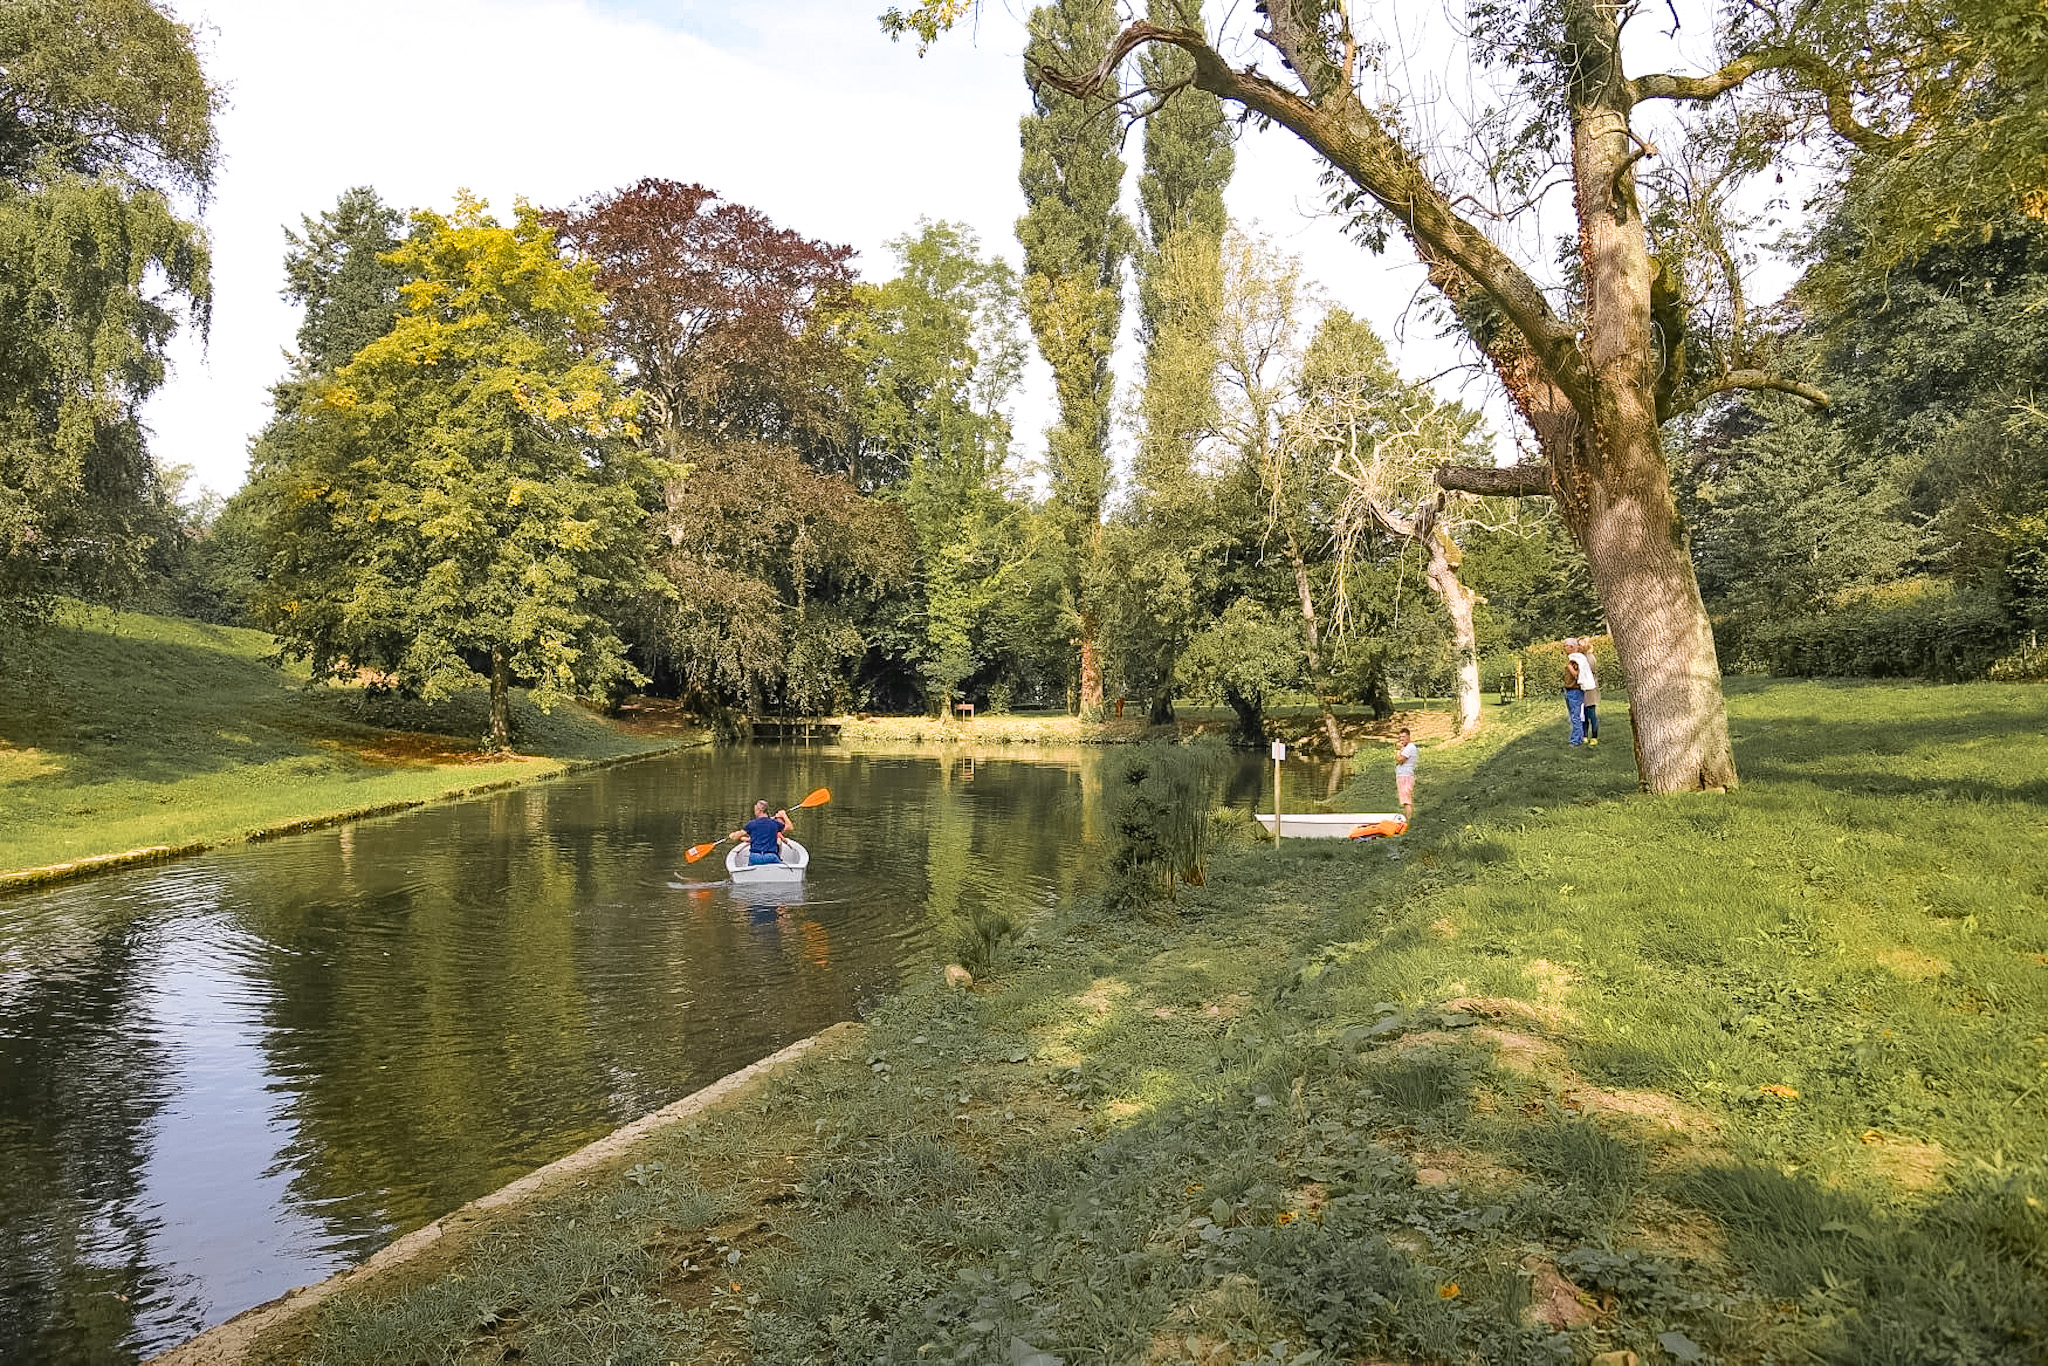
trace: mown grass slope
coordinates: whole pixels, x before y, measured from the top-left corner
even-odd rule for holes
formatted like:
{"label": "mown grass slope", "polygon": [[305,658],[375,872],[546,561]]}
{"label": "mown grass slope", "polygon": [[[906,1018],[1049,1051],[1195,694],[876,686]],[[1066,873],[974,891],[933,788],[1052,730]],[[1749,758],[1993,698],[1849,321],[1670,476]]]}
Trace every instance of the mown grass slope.
{"label": "mown grass slope", "polygon": [[451,788],[558,772],[570,762],[615,757],[661,747],[662,741],[631,735],[573,706],[545,716],[522,701],[517,708],[516,757],[486,756],[478,746],[487,724],[481,693],[432,709],[376,702],[354,689],[307,689],[305,679],[265,662],[274,645],[266,634],[170,618],[78,610],[49,632],[32,661],[16,661],[0,694],[0,873],[149,846],[221,842],[262,828],[358,808],[428,798]]}
{"label": "mown grass slope", "polygon": [[919,983],[871,1017],[863,1047],[804,1064],[690,1131],[650,1141],[610,1179],[481,1231],[467,1257],[424,1280],[397,1277],[329,1308],[305,1336],[271,1346],[328,1366],[403,1360],[870,1362],[1584,1362],[1617,1351],[1651,1362],[2032,1363],[2048,1350],[2048,815],[2048,688],[1737,683],[1730,704],[1746,785],[1734,794],[1652,799],[1635,795],[1620,705],[1600,750],[1567,750],[1557,716],[1514,707],[1476,742],[1425,750],[1418,820],[1401,842],[1238,848],[1166,914],[1136,919],[1082,904],[1034,926],[972,993]]}

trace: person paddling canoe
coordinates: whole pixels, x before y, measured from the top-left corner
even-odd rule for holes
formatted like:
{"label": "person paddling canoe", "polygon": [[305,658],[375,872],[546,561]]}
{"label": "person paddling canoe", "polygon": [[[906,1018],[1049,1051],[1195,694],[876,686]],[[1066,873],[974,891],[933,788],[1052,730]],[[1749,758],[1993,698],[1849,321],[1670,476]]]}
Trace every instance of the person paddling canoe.
{"label": "person paddling canoe", "polygon": [[768,814],[768,803],[763,799],[754,803],[754,815],[741,829],[733,831],[729,837],[735,841],[746,839],[749,843],[749,865],[775,864],[781,862],[781,841],[784,834],[794,828],[786,810],[778,811],[772,815]]}

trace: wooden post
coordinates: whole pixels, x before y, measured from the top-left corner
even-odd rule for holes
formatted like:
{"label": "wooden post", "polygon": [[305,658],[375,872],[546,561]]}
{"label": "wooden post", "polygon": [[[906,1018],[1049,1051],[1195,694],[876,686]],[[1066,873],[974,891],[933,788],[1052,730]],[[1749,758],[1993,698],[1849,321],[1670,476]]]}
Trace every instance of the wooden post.
{"label": "wooden post", "polygon": [[1271,750],[1274,768],[1274,838],[1276,850],[1281,840],[1283,823],[1282,810],[1281,765],[1286,755],[1286,746],[1283,742],[1275,740],[1272,744]]}

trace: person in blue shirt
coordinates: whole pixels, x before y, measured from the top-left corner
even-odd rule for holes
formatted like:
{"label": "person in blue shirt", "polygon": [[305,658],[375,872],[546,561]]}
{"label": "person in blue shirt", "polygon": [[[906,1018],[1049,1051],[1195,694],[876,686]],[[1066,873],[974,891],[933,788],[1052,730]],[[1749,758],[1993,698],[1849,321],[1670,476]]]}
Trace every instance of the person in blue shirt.
{"label": "person in blue shirt", "polygon": [[741,829],[731,832],[730,838],[736,841],[746,839],[749,844],[750,865],[774,864],[782,861],[780,847],[783,834],[793,827],[785,809],[770,816],[764,799],[754,803],[754,815]]}

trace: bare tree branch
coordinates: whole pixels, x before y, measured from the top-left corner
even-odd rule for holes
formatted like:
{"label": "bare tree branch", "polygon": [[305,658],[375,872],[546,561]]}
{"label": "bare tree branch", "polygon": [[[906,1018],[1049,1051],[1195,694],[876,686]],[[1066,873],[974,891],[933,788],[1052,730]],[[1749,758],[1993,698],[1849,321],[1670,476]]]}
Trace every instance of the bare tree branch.
{"label": "bare tree branch", "polygon": [[1548,464],[1539,463],[1494,467],[1459,465],[1439,466],[1434,473],[1434,482],[1442,489],[1484,496],[1511,497],[1551,496],[1554,492],[1552,470]]}
{"label": "bare tree branch", "polygon": [[1631,83],[1636,100],[1663,99],[1707,102],[1738,87],[1756,73],[1791,68],[1798,54],[1789,48],[1764,48],[1735,57],[1714,72],[1704,76],[1664,73],[1652,73],[1635,78]]}
{"label": "bare tree branch", "polygon": [[1774,390],[1792,395],[1824,409],[1832,404],[1827,392],[1808,384],[1762,370],[1746,369],[1732,371],[1710,378],[1690,387],[1674,396],[1672,406],[1673,413],[1689,411],[1711,395],[1738,389]]}
{"label": "bare tree branch", "polygon": [[1753,76],[1768,71],[1792,72],[1806,88],[1822,97],[1828,124],[1834,132],[1860,150],[1870,152],[1894,149],[1900,140],[1875,131],[1855,117],[1851,78],[1810,52],[1787,46],[1763,47],[1730,60],[1716,71],[1702,77],[1657,72],[1636,78],[1629,83],[1635,100],[1661,99],[1708,102],[1738,87]]}

